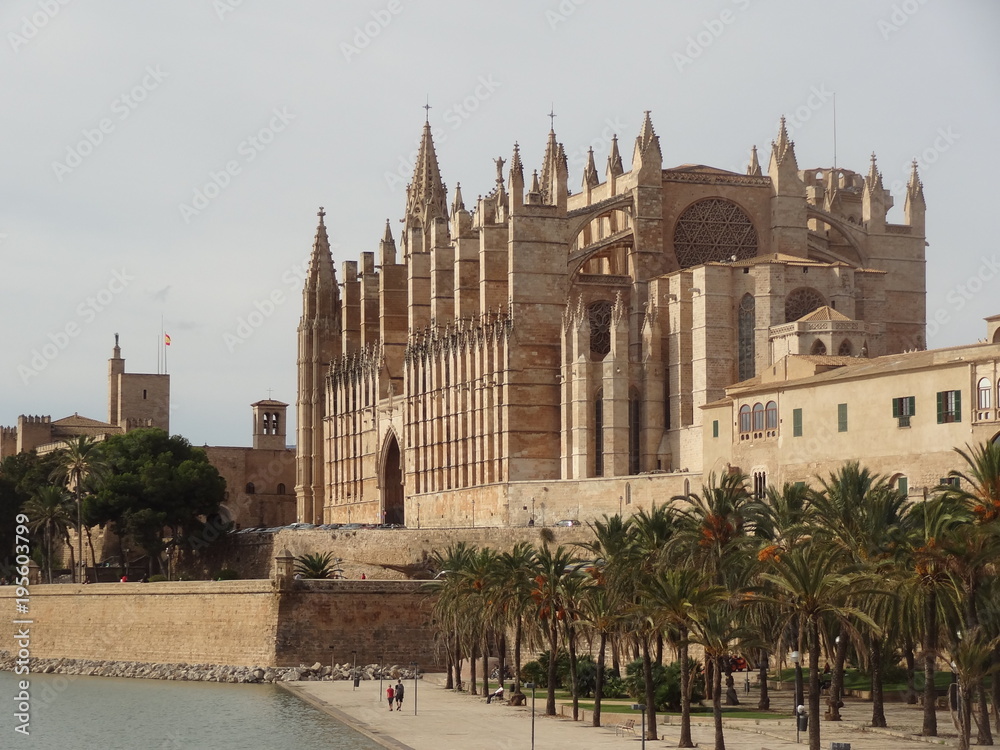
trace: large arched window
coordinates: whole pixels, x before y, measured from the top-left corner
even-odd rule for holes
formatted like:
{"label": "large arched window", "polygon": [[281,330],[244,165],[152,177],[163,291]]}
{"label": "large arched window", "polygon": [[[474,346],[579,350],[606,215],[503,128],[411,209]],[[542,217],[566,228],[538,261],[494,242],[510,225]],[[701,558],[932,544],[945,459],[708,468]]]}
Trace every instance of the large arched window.
{"label": "large arched window", "polygon": [[742,381],[751,378],[755,375],[755,298],[747,292],[741,300],[738,311],[738,380]]}
{"label": "large arched window", "polygon": [[590,347],[591,355],[597,359],[603,359],[610,351],[610,329],[612,310],[612,303],[608,301],[597,301],[587,307],[590,330]]}
{"label": "large arched window", "polygon": [[754,432],[764,431],[765,426],[765,410],[764,405],[758,402],[753,407],[753,428]]}
{"label": "large arched window", "polygon": [[828,352],[826,346],[822,340],[816,339],[813,344],[810,350],[810,355],[824,355]]}
{"label": "large arched window", "polygon": [[785,301],[785,322],[793,322],[827,304],[819,292],[809,287],[801,287],[794,290],[787,295]]}
{"label": "large arched window", "polygon": [[637,474],[641,471],[640,464],[641,409],[641,401],[637,389],[630,389],[628,405],[629,429],[629,474]]}
{"label": "large arched window", "polygon": [[778,408],[776,402],[770,401],[766,404],[765,411],[766,430],[776,430],[778,426]]}
{"label": "large arched window", "polygon": [[845,339],[841,343],[838,350],[838,355],[843,356],[853,356],[853,346],[849,340]]}
{"label": "large arched window", "polygon": [[744,405],[740,407],[739,416],[739,430],[741,434],[746,434],[751,432],[752,426],[752,422],[751,407],[748,405]]}
{"label": "large arched window", "polygon": [[758,237],[750,217],[735,203],[718,197],[698,201],[687,208],[678,219],[674,231],[673,242],[678,263],[682,269],[711,262],[724,262],[732,259],[741,260],[754,257],[757,253]]}
{"label": "large arched window", "polygon": [[979,380],[978,387],[978,408],[982,410],[989,409],[991,408],[992,395],[992,384],[990,380],[984,377]]}
{"label": "large arched window", "polygon": [[604,452],[604,439],[603,431],[604,427],[603,408],[603,391],[598,391],[594,403],[594,434],[595,456],[595,476],[599,477],[604,475],[604,464],[603,460]]}

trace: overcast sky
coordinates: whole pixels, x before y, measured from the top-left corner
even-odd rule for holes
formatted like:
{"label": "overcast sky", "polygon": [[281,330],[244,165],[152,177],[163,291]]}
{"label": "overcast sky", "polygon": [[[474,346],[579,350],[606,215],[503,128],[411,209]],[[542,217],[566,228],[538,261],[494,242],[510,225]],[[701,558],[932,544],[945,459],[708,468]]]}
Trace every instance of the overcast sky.
{"label": "overcast sky", "polygon": [[551,111],[570,161],[570,188],[578,191],[587,147],[593,145],[601,174],[611,133],[618,133],[627,162],[644,110],[651,110],[667,167],[694,162],[742,172],[754,143],[765,166],[780,115],[787,115],[800,169],[833,165],[835,106],[837,165],[866,174],[872,151],[897,203],[889,220],[902,222],[903,190],[912,157],[920,160],[927,204],[929,345],[935,347],[975,341],[985,333],[982,317],[1000,312],[1000,263],[992,182],[1000,157],[1000,4],[986,0],[861,1],[729,0],[698,2],[567,0],[496,2],[177,0],[171,2],[10,0],[0,7],[0,97],[4,104],[0,182],[1,424],[15,424],[18,414],[83,415],[107,420],[106,364],[118,331],[128,372],[156,372],[161,324],[170,335],[171,429],[198,444],[245,445],[251,440],[250,402],[272,395],[295,406],[296,325],[301,311],[301,279],[315,230],[317,208],[324,205],[336,264],[376,249],[388,217],[396,231],[428,100],[443,177],[450,191],[460,181],[467,204],[493,186],[496,156],[508,158],[517,140],[528,171],[540,167]]}

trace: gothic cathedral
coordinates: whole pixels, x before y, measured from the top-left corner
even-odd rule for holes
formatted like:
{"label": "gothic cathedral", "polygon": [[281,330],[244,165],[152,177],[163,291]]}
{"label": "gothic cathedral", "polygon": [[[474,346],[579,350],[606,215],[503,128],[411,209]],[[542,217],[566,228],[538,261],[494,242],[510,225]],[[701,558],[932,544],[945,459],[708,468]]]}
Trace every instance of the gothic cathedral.
{"label": "gothic cathedral", "polygon": [[754,149],[745,175],[692,163],[666,168],[658,136],[647,111],[626,170],[615,139],[602,178],[591,151],[579,191],[570,193],[566,151],[550,130],[541,168],[526,175],[516,143],[505,174],[503,159],[496,159],[496,187],[468,210],[458,185],[448,201],[428,123],[424,125],[398,246],[387,223],[378,251],[345,263],[337,279],[321,209],[298,329],[297,515],[301,522],[380,522],[424,526],[504,526],[616,511],[635,500],[664,499],[702,477],[702,407],[725,396],[725,387],[760,376],[788,353],[830,357],[870,357],[925,347],[925,203],[915,164],[906,190],[903,225],[886,222],[894,199],[884,187],[873,155],[866,175],[837,167],[800,169],[783,120],[765,173]]}

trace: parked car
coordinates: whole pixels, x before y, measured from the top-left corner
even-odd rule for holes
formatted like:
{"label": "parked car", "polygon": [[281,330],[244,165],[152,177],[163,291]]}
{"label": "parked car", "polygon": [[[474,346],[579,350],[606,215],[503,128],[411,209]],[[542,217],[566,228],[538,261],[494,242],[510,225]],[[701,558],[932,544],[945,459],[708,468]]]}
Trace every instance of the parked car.
{"label": "parked car", "polygon": [[554,525],[560,527],[564,527],[581,526],[582,524],[579,520],[575,519],[564,519],[555,523]]}

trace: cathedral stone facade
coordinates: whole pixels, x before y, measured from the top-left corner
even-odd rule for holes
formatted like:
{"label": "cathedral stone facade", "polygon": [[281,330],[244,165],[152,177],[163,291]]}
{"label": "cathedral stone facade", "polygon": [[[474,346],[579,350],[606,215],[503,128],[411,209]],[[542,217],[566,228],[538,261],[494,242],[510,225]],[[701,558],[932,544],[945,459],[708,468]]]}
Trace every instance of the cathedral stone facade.
{"label": "cathedral stone facade", "polygon": [[468,210],[459,185],[449,197],[440,174],[429,124],[425,124],[397,245],[388,223],[376,253],[367,251],[335,272],[321,209],[299,327],[296,495],[300,522],[388,522],[416,526],[518,525],[618,511],[631,502],[662,501],[703,479],[703,407],[724,397],[728,386],[750,379],[788,355],[872,357],[925,347],[924,196],[915,165],[906,190],[903,225],[886,222],[894,198],[885,190],[873,155],[866,175],[838,167],[800,169],[783,120],[765,172],[754,149],[745,175],[692,163],[665,168],[661,144],[647,112],[626,169],[615,138],[602,176],[591,153],[578,192],[570,192],[566,152],[550,130],[541,167],[527,175],[516,143],[509,161],[496,159],[496,187]]}

